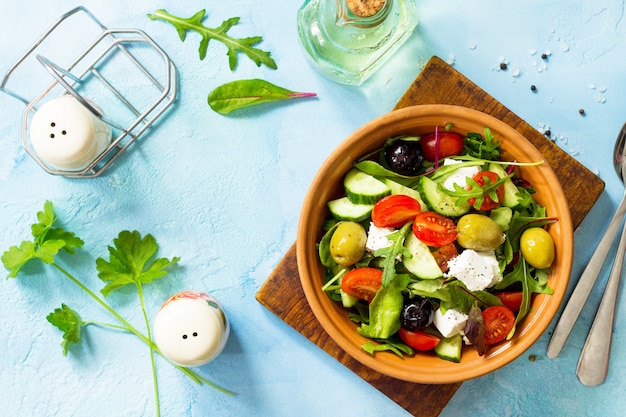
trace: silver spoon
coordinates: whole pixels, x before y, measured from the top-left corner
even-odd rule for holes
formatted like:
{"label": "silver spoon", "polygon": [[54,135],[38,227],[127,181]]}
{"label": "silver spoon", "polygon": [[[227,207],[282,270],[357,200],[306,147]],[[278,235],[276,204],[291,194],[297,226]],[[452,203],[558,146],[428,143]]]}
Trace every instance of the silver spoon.
{"label": "silver spoon", "polygon": [[[547,356],[554,359],[561,351],[592,289],[616,234],[626,212],[626,183],[624,194],[618,207],[605,232],[582,274],[555,328],[547,350]],[[616,140],[613,158],[616,171],[622,180],[626,177],[622,172],[626,163],[623,157],[624,149],[626,145],[626,124],[624,124]]]}
{"label": "silver spoon", "polygon": [[[577,368],[577,374],[580,380],[584,385],[593,386],[601,384],[606,378],[609,360],[615,309],[619,283],[621,276],[624,257],[626,250],[626,224],[624,224],[617,252],[601,302],[581,353]],[[626,158],[624,158],[624,127],[614,149],[614,166],[618,175],[623,182],[626,175]],[[616,146],[620,144],[621,150]]]}

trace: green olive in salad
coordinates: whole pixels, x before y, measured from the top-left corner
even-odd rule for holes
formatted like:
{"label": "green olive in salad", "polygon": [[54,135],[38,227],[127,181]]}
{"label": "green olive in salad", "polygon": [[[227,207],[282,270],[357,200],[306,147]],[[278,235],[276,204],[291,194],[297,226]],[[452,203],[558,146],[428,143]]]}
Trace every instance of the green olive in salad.
{"label": "green olive in salad", "polygon": [[517,324],[528,314],[531,299],[535,293],[552,294],[547,279],[555,256],[554,243],[545,227],[559,219],[546,216],[546,208],[535,202],[533,185],[516,177],[517,167],[537,165],[537,161],[503,161],[499,143],[487,127],[482,134],[473,132],[461,135],[447,128],[433,127],[433,132],[426,135],[389,138],[381,148],[357,161],[344,178],[345,195],[327,203],[330,214],[324,225],[324,234],[318,245],[320,260],[326,269],[326,279],[322,289],[334,300],[342,304],[350,318],[358,324],[357,331],[370,340],[362,348],[370,354],[386,350],[401,356],[411,356],[419,352],[432,352],[443,360],[459,362],[464,345],[472,345],[482,356],[489,347],[512,337]]}

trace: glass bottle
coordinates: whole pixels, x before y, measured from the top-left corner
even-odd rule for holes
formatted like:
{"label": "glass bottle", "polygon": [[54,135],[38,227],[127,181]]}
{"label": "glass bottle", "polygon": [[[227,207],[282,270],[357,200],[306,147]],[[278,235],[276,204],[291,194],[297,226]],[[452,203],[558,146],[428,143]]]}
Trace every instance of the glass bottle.
{"label": "glass bottle", "polygon": [[364,81],[390,57],[408,38],[417,24],[416,0],[306,0],[298,12],[297,21],[300,40],[315,66],[328,77],[340,83],[358,85]]}

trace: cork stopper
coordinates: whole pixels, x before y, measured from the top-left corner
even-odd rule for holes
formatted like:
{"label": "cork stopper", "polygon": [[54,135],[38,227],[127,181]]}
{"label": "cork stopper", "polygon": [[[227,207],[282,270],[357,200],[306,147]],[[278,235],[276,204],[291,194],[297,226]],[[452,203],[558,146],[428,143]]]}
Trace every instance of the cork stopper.
{"label": "cork stopper", "polygon": [[380,10],[387,0],[346,0],[347,7],[354,15],[362,17],[370,17],[376,14]]}

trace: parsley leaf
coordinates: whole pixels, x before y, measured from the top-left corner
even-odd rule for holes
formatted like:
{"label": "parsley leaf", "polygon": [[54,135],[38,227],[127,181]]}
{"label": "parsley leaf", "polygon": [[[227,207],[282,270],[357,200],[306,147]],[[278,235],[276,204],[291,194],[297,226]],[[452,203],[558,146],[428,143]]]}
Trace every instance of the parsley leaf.
{"label": "parsley leaf", "polygon": [[191,30],[197,32],[202,38],[199,47],[199,51],[200,61],[206,57],[209,43],[211,39],[221,42],[228,48],[227,54],[229,59],[229,66],[232,71],[237,67],[237,52],[243,52],[259,67],[263,64],[270,68],[274,69],[278,68],[275,62],[270,56],[270,52],[264,51],[253,46],[262,41],[262,37],[258,36],[243,38],[233,38],[226,32],[239,22],[240,17],[233,17],[226,20],[217,28],[208,28],[201,23],[204,19],[206,11],[201,10],[189,18],[182,18],[171,14],[163,9],[159,9],[153,14],[148,14],[148,18],[152,20],[162,20],[171,23],[175,28],[181,41],[185,41],[187,32]]}
{"label": "parsley leaf", "polygon": [[149,263],[158,250],[158,245],[153,236],[149,234],[142,238],[138,231],[122,231],[114,241],[114,246],[108,246],[110,257],[109,262],[102,258],[96,259],[96,265],[99,272],[98,277],[107,284],[101,291],[104,296],[108,296],[112,292],[129,284],[134,284],[139,286],[144,283],[149,283],[166,275],[168,268],[178,263],[180,257],[175,257],[170,260],[163,258],[156,259]]}
{"label": "parsley leaf", "polygon": [[49,322],[63,332],[63,341],[61,345],[63,348],[63,355],[67,356],[69,348],[72,343],[79,343],[81,336],[81,328],[84,323],[78,313],[70,308],[66,304],[62,304],[61,308],[56,309],[46,317],[47,321]]}
{"label": "parsley leaf", "polygon": [[18,274],[23,266],[32,259],[39,259],[45,263],[52,264],[55,262],[55,257],[62,249],[71,254],[75,253],[75,249],[82,247],[84,242],[72,232],[67,232],[63,228],[53,227],[56,219],[52,202],[46,200],[43,210],[37,213],[38,223],[31,225],[31,231],[34,239],[31,241],[23,241],[17,246],[11,246],[8,250],[4,252],[1,258],[4,267],[9,270],[8,278],[15,278]]}

